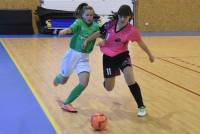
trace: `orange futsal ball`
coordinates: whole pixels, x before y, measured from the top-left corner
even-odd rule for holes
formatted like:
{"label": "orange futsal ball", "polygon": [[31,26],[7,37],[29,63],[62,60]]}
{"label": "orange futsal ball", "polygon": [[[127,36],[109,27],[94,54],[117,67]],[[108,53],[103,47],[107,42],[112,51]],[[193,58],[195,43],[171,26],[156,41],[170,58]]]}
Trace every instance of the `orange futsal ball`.
{"label": "orange futsal ball", "polygon": [[99,131],[105,129],[108,123],[106,116],[104,114],[97,112],[95,112],[91,117],[91,125],[95,130]]}

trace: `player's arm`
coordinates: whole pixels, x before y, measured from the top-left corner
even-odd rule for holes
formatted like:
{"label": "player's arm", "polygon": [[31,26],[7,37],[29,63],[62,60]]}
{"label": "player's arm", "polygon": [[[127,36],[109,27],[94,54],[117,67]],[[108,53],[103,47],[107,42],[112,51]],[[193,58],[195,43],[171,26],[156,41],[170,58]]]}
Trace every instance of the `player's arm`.
{"label": "player's arm", "polygon": [[85,39],[86,44],[87,43],[91,41],[96,39],[97,38],[101,36],[99,35],[101,35],[99,31],[98,31],[96,32],[95,32],[91,35]]}
{"label": "player's arm", "polygon": [[70,27],[68,28],[66,28],[62,30],[59,32],[59,36],[63,36],[63,35],[72,33],[72,31]]}
{"label": "player's arm", "polygon": [[59,36],[60,36],[67,34],[80,32],[79,31],[81,25],[81,21],[82,23],[81,19],[77,19],[72,23],[74,24],[72,24],[68,27],[64,29],[59,32]]}
{"label": "player's arm", "polygon": [[86,48],[88,43],[93,40],[94,40],[102,35],[100,33],[98,30],[97,32],[95,32],[85,39],[84,44],[83,42],[82,48]]}
{"label": "player's arm", "polygon": [[155,59],[151,52],[146,45],[142,39],[141,40],[137,42],[140,47],[141,48],[146,52],[149,57],[150,62],[154,62],[154,58]]}

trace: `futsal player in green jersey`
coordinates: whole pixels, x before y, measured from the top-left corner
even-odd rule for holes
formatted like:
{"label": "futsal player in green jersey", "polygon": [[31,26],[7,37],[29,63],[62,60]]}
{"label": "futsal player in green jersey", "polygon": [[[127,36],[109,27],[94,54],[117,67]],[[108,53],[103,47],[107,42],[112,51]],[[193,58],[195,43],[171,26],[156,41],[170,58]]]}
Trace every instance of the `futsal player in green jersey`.
{"label": "futsal player in green jersey", "polygon": [[90,75],[89,54],[93,49],[95,42],[95,40],[89,41],[86,48],[82,46],[86,38],[96,31],[100,31],[97,23],[93,21],[94,13],[94,11],[92,7],[88,6],[87,5],[81,7],[79,4],[80,8],[78,11],[78,17],[72,25],[68,28],[61,30],[59,33],[60,36],[71,33],[73,33],[73,35],[70,42],[70,46],[69,50],[65,53],[61,66],[61,68],[60,72],[55,78],[53,82],[54,86],[56,86],[60,84],[65,84],[72,73],[74,71],[76,72],[79,78],[79,83],[72,90],[68,97],[64,100],[64,104],[60,107],[63,109],[69,112],[77,112],[77,110],[73,108],[72,104],[71,104],[83,91],[86,87],[87,87]]}

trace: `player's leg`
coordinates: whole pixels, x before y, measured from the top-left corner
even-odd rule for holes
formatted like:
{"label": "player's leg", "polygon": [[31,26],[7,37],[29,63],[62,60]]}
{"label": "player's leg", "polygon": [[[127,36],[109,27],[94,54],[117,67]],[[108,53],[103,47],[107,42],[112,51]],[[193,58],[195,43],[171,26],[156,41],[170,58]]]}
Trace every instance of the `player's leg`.
{"label": "player's leg", "polygon": [[114,57],[115,58],[111,57],[108,57],[110,56],[103,55],[103,68],[104,80],[103,84],[105,89],[108,91],[112,91],[114,87],[115,83],[115,76],[120,75],[120,70],[118,66],[117,65],[115,60],[118,60]]}
{"label": "player's leg", "polygon": [[90,74],[88,73],[90,72],[82,72],[78,74],[79,80],[79,84],[73,89],[72,90],[68,97],[65,99],[64,104],[62,107],[63,109],[69,112],[77,112],[77,110],[73,107],[71,103],[77,98],[80,96],[80,95],[84,90],[88,84]]}
{"label": "player's leg", "polygon": [[58,86],[59,84],[63,84],[62,85],[66,83],[69,78],[69,77],[62,76],[61,74],[58,74],[55,78],[53,82],[54,87],[55,86]]}
{"label": "player's leg", "polygon": [[79,84],[77,84],[77,86],[72,90],[70,94],[64,102],[64,104],[69,104],[73,102],[76,98],[80,96],[80,95],[86,87],[88,85],[89,77],[90,76],[89,72],[82,72],[78,74],[79,80]]}
{"label": "player's leg", "polygon": [[53,84],[54,86],[58,86],[60,84],[65,84],[69,78],[70,75],[73,71],[78,61],[79,61],[79,56],[80,58],[79,52],[74,51],[76,50],[69,49],[68,52],[67,51],[62,61],[61,67],[61,71],[60,72],[55,78],[53,82]]}
{"label": "player's leg", "polygon": [[77,64],[75,69],[77,73],[79,78],[79,82],[75,88],[73,88],[70,94],[66,99],[64,102],[63,109],[64,109],[70,112],[77,112],[77,110],[75,110],[71,104],[76,98],[78,98],[87,86],[89,81],[90,73],[89,74],[90,70],[90,67],[88,61],[89,63],[88,59],[88,55],[86,54],[82,54],[81,58]]}
{"label": "player's leg", "polygon": [[112,91],[114,87],[115,83],[115,77],[111,77],[113,78],[104,78],[104,84],[103,82],[104,88],[108,91]]}
{"label": "player's leg", "polygon": [[138,108],[138,116],[142,117],[146,115],[147,114],[146,109],[143,103],[143,100],[141,91],[140,87],[137,83],[134,78],[133,70],[131,66],[128,66],[124,68],[123,71],[124,77],[129,88],[137,104]]}

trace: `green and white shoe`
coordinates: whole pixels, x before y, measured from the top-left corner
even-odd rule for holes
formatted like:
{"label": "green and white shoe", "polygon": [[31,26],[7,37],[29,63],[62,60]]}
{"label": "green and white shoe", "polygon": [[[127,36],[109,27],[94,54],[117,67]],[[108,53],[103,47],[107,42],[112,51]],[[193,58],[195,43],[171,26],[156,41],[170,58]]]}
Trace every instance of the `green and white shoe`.
{"label": "green and white shoe", "polygon": [[147,115],[147,111],[145,106],[140,106],[142,107],[138,108],[138,113],[136,114],[140,117],[143,117]]}

